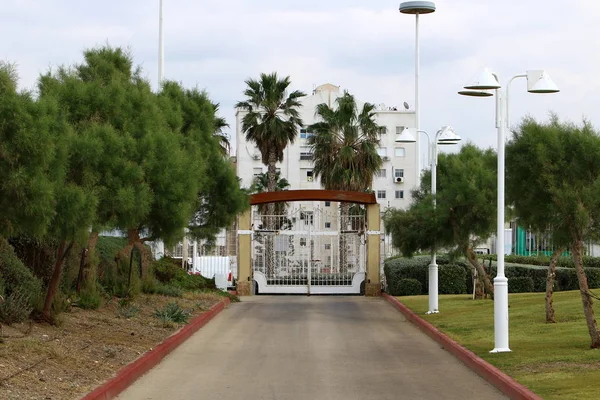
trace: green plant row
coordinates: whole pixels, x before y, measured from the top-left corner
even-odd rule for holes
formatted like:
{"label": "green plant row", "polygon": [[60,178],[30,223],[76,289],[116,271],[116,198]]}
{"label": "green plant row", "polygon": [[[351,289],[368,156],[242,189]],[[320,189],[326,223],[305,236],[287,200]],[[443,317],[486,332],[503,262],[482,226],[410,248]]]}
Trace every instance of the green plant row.
{"label": "green plant row", "polygon": [[[430,256],[419,256],[412,258],[396,258],[386,260],[384,268],[388,292],[392,295],[406,295],[407,290],[414,291],[414,285],[409,289],[405,288],[407,284],[406,279],[414,279],[421,284],[420,294],[428,294],[428,266],[430,262]],[[449,259],[443,256],[438,258],[439,272],[439,294],[453,294],[470,293],[473,289],[471,267],[463,261],[454,261],[450,263]],[[523,265],[509,263],[505,264],[505,273],[509,281],[509,289],[510,293],[533,292],[544,292],[546,288],[547,273],[548,267],[532,265]],[[554,290],[559,291],[577,290],[579,286],[575,268],[556,267]],[[594,268],[590,267],[585,270],[590,288],[600,288],[600,268]],[[496,274],[496,264],[485,263],[484,268],[492,279]]]}
{"label": "green plant row", "polygon": [[[509,263],[533,265],[548,266],[550,263],[551,256],[539,255],[533,256],[511,255],[505,255],[505,262]],[[584,256],[583,261],[584,268],[600,268],[600,257]],[[569,256],[562,256],[558,258],[557,267],[570,268],[574,268],[574,264],[572,258]],[[496,261],[497,258],[495,254],[490,255],[477,256],[480,259]]]}

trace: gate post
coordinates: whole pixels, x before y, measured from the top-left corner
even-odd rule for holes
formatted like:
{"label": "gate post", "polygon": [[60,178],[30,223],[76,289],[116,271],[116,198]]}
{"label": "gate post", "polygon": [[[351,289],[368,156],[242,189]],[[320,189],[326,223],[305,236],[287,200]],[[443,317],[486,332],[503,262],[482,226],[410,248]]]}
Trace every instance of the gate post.
{"label": "gate post", "polygon": [[237,292],[239,296],[247,296],[252,294],[252,256],[251,239],[252,235],[251,224],[251,208],[240,215],[238,221],[238,244],[237,261],[238,269]]}
{"label": "gate post", "polygon": [[367,204],[367,264],[366,268],[367,270],[365,288],[365,296],[381,296],[380,267],[380,208],[379,204]]}

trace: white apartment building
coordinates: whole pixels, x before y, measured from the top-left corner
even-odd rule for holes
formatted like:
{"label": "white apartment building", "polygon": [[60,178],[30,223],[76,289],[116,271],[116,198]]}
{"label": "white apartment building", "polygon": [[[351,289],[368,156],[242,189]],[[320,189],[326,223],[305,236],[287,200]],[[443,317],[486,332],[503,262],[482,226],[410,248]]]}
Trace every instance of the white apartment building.
{"label": "white apartment building", "polygon": [[[410,204],[411,198],[410,194],[416,184],[416,145],[412,143],[395,143],[395,135],[402,126],[415,127],[415,113],[411,110],[401,110],[381,104],[377,106],[376,122],[383,127],[380,137],[379,155],[383,158],[383,164],[373,181],[373,189],[383,212],[388,207],[405,208]],[[311,150],[306,139],[312,134],[307,127],[319,121],[314,117],[317,104],[325,103],[334,108],[336,99],[344,94],[337,85],[325,84],[315,88],[312,95],[301,98],[302,106],[299,111],[304,124],[293,144],[288,145],[284,153],[284,160],[277,165],[282,177],[288,180],[291,189],[321,189],[320,182],[313,175],[313,164]],[[253,143],[246,142],[245,135],[242,131],[242,121],[245,111],[238,110],[236,114],[237,164],[237,173],[243,187],[250,187],[256,175],[266,172],[267,168],[261,161],[260,153]],[[359,109],[365,104],[357,100]]]}

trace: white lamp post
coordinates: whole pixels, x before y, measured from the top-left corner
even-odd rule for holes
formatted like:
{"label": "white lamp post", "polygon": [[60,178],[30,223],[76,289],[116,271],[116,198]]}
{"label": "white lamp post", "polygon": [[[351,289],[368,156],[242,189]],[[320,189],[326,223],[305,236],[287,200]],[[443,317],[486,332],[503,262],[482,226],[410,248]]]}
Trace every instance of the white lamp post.
{"label": "white lamp post", "polygon": [[[414,14],[416,23],[415,28],[415,109],[416,129],[420,130],[420,117],[419,94],[419,60],[420,56],[419,49],[419,15],[432,13],[436,11],[435,3],[431,1],[408,1],[400,4],[399,11],[404,14]],[[416,142],[416,186],[418,187],[420,183],[420,148],[418,140]]]}
{"label": "white lamp post", "polygon": [[[428,139],[429,151],[429,159],[431,166],[431,189],[435,209],[436,204],[437,182],[436,183],[438,145],[448,145],[457,144],[461,139],[450,126],[443,126],[436,134],[433,143],[427,131],[417,129],[417,133],[424,133]],[[429,274],[428,278],[429,282],[428,298],[429,308],[427,314],[439,313],[438,282],[438,267],[436,257],[436,251],[435,246],[432,250],[432,258],[429,267]],[[409,128],[404,127],[400,133],[396,137],[395,141],[398,143],[407,143],[416,142],[416,137],[412,133]]]}
{"label": "white lamp post", "polygon": [[528,92],[533,93],[557,93],[559,89],[543,70],[532,70],[522,74],[515,75],[506,84],[506,96],[499,82],[498,75],[486,68],[464,87],[466,90],[457,92],[463,95],[483,97],[494,95],[486,90],[496,89],[496,123],[498,139],[497,214],[497,274],[494,280],[494,312],[495,346],[491,353],[510,352],[509,343],[508,302],[508,280],[505,275],[504,266],[504,256],[505,252],[504,245],[505,171],[505,129],[508,129],[508,109],[509,87],[514,79],[522,77],[527,78]]}
{"label": "white lamp post", "polygon": [[158,88],[160,91],[164,77],[164,43],[163,20],[163,0],[159,0],[159,47],[158,84]]}

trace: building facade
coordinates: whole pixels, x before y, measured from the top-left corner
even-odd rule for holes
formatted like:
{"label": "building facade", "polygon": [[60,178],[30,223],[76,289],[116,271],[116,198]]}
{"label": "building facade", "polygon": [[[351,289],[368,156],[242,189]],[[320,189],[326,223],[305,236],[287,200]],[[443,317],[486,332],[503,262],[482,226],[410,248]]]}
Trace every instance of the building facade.
{"label": "building facade", "polygon": [[[396,132],[403,126],[415,127],[415,111],[401,110],[381,104],[377,106],[376,121],[382,128],[378,152],[383,160],[383,165],[373,180],[373,190],[383,211],[389,207],[405,209],[410,203],[410,191],[416,187],[416,145],[412,143],[395,143]],[[299,109],[304,125],[299,131],[296,140],[285,149],[283,162],[276,164],[282,178],[286,178],[290,185],[290,189],[321,189],[319,179],[313,176],[313,162],[311,150],[306,140],[313,134],[308,127],[318,121],[315,115],[316,105],[325,103],[332,107],[336,106],[334,101],[343,94],[339,87],[329,84],[325,84],[315,88],[312,95],[301,98],[302,107]],[[267,167],[262,164],[260,153],[253,143],[246,142],[245,134],[242,130],[242,120],[246,111],[238,110],[236,114],[237,174],[243,187],[250,187],[256,175],[267,172]],[[365,104],[357,101],[359,109]]]}

